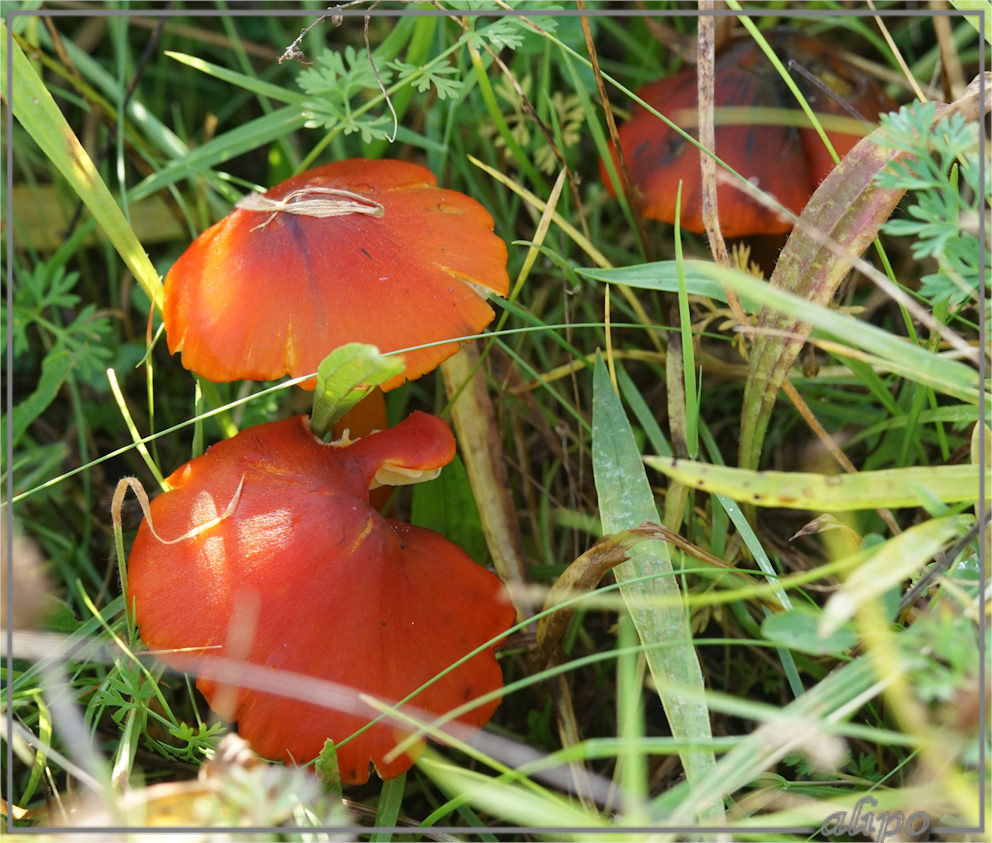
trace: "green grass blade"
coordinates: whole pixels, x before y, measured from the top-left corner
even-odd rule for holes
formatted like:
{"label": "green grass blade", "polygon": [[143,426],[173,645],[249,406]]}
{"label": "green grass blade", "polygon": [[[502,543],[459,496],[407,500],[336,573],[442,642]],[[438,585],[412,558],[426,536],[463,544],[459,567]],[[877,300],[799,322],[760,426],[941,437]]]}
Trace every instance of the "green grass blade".
{"label": "green grass blade", "polygon": [[241,154],[261,147],[303,127],[305,119],[296,106],[287,106],[262,117],[252,120],[210,140],[183,157],[175,160],[138,184],[129,193],[130,201],[136,201],[184,178],[199,175],[205,170]]}
{"label": "green grass blade", "polygon": [[[754,313],[764,304],[800,320],[814,324],[813,338],[829,338],[853,349],[867,352],[868,356],[858,352],[856,357],[878,365],[896,374],[972,404],[981,401],[978,372],[974,367],[916,346],[884,329],[868,324],[851,315],[817,305],[784,291],[771,287],[767,282],[736,269],[722,268],[706,261],[685,261],[686,292],[705,296],[718,301],[727,301],[721,289],[724,284],[737,292],[745,309]],[[595,280],[653,290],[678,292],[678,268],[675,261],[663,261],[616,269],[585,268],[575,270],[578,274]]]}
{"label": "green grass blade", "polygon": [[[613,569],[625,602],[643,644],[648,665],[660,689],[669,683],[703,690],[703,679],[666,544],[658,542],[645,542],[632,549],[628,561]],[[597,358],[594,373],[593,424],[592,455],[603,533],[608,534],[636,527],[645,521],[659,522],[659,515],[631,428],[601,359]],[[659,692],[673,736],[708,742],[711,737],[708,710],[701,696],[695,700]],[[706,776],[714,764],[714,754],[709,748],[683,749],[680,753],[688,781],[693,784]],[[714,819],[721,815],[720,804],[710,804],[700,811],[701,818]],[[650,606],[651,601],[658,598],[670,600],[663,610]],[[632,585],[626,581],[651,575],[657,575]]]}
{"label": "green grass blade", "polygon": [[[750,16],[741,14],[738,19],[779,74],[780,80],[789,90],[818,135],[819,139],[829,152],[835,163],[840,160],[832,144],[821,123],[799,88],[794,78],[781,62],[774,50],[767,42],[759,29]],[[743,11],[738,0],[727,0],[727,5],[732,9],[739,12]]]}
{"label": "green grass blade", "polygon": [[[166,125],[146,108],[140,98],[132,97],[124,107],[129,121],[135,127],[140,128],[142,135],[163,153],[170,157],[177,157],[189,153],[189,147]],[[70,62],[79,72],[87,84],[91,86],[97,96],[111,100],[119,99],[121,93],[118,81],[115,76],[105,70],[97,60],[87,52],[81,49],[70,39],[62,39],[62,43]],[[38,33],[38,42],[53,54],[56,49],[46,29],[42,27]]]}
{"label": "green grass blade", "polygon": [[[992,44],[992,14],[989,10],[986,0],[951,0],[951,4],[960,12],[967,13],[962,17],[970,25],[981,34],[987,44]],[[984,11],[984,16],[980,18],[977,13]],[[981,25],[984,20],[984,26]]]}
{"label": "green grass blade", "polygon": [[672,809],[665,793],[655,801],[656,820],[668,824],[689,823],[705,799],[722,798],[736,791],[776,764],[785,755],[802,747],[814,732],[828,732],[831,725],[840,720],[845,706],[870,690],[876,679],[871,662],[867,657],[861,657],[837,670],[749,734],[740,744],[725,755],[696,786],[688,790]]}
{"label": "green grass blade", "polygon": [[148,297],[160,308],[162,297],[162,285],[159,276],[124,215],[97,171],[92,161],[65,119],[51,95],[16,41],[10,39],[12,78],[7,80],[8,36],[6,25],[0,21],[0,87],[6,93],[9,89],[14,116],[51,162],[61,173],[95,218],[100,228],[113,245]]}
{"label": "green grass blade", "polygon": [[165,482],[164,477],[145,444],[141,440],[141,436],[129,410],[114,369],[108,368],[106,373],[111,392],[136,448],[163,491],[167,488]]}
{"label": "green grass blade", "polygon": [[[669,260],[641,264],[619,268],[576,268],[576,274],[593,280],[650,290],[678,293],[680,288],[680,269],[677,261]],[[709,266],[709,262],[690,259],[683,261],[682,274],[687,294],[703,296],[727,304],[726,294],[722,284],[712,278],[705,268]],[[754,312],[761,307],[757,300],[742,296],[741,301],[746,310]]]}
{"label": "green grass blade", "polygon": [[[375,823],[376,827],[395,827],[397,824],[405,788],[407,776],[405,772],[398,776],[384,781],[378,802],[376,806]],[[387,832],[372,834],[369,839],[371,843],[387,843],[392,840],[393,835]]]}
{"label": "green grass blade", "polygon": [[297,93],[281,86],[266,82],[264,80],[224,68],[194,56],[172,51],[165,51],[165,55],[181,63],[208,75],[249,91],[257,95],[266,97],[301,108],[307,98],[301,93]]}
{"label": "green grass blade", "polygon": [[979,373],[975,367],[929,351],[893,334],[889,331],[864,322],[851,315],[812,303],[790,293],[772,287],[765,282],[739,270],[719,267],[711,264],[699,264],[699,271],[741,293],[743,299],[753,300],[784,313],[797,320],[811,323],[815,329],[813,337],[830,338],[850,348],[866,352],[891,371],[909,380],[931,387],[937,392],[953,396],[970,404],[978,404],[981,398]]}
{"label": "green grass blade", "polygon": [[425,773],[447,794],[464,798],[493,815],[505,818],[520,825],[591,828],[604,827],[607,823],[600,817],[582,810],[578,804],[544,788],[529,787],[500,777],[487,776],[452,763],[427,750],[418,761],[418,769]]}
{"label": "green grass blade", "polygon": [[11,415],[12,434],[11,442],[15,447],[24,433],[29,427],[48,407],[56,398],[65,381],[79,362],[79,356],[64,348],[57,348],[46,355],[42,367],[42,374],[34,391],[26,398],[14,406]]}

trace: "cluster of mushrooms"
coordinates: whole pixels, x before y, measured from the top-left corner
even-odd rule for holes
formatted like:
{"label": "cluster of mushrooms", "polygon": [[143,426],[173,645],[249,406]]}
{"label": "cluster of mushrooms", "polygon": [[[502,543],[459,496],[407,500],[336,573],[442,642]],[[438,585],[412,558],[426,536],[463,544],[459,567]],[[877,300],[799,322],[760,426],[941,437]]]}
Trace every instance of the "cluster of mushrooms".
{"label": "cluster of mushrooms", "polygon": [[[341,781],[355,785],[368,781],[370,761],[383,778],[395,777],[411,766],[417,750],[390,756],[406,733],[368,701],[391,705],[410,697],[411,712],[439,716],[480,697],[491,695],[458,718],[466,727],[484,726],[498,705],[502,678],[492,643],[460,664],[460,660],[503,635],[516,619],[501,581],[446,538],[432,531],[385,517],[369,500],[374,487],[432,478],[455,456],[455,439],[443,420],[418,411],[388,430],[382,412],[374,408],[369,422],[328,443],[311,431],[308,416],[297,416],[249,428],[214,445],[167,477],[168,490],[153,500],[128,557],[127,599],[143,640],[166,664],[198,675],[197,687],[215,712],[236,723],[239,733],[263,757],[301,764],[318,757],[328,739],[334,741]],[[170,352],[181,351],[183,366],[214,382],[306,376],[335,348],[351,342],[373,343],[384,352],[476,334],[494,317],[484,295],[507,293],[506,249],[485,209],[466,195],[439,188],[428,169],[401,161],[353,159],[310,169],[247,201],[196,239],[165,277],[163,317]],[[258,668],[333,682],[345,696],[332,706],[306,699],[296,686],[258,688]],[[459,348],[455,341],[404,353],[405,371],[382,385],[387,390],[429,371]],[[255,682],[239,675],[238,664],[255,668]]]}
{"label": "cluster of mushrooms", "polygon": [[[243,430],[172,473],[137,534],[128,563],[127,601],[144,641],[170,666],[193,673],[208,704],[264,757],[300,764],[312,760],[333,740],[343,783],[367,782],[371,762],[383,778],[398,776],[414,762],[417,749],[394,752],[409,729],[380,716],[381,706],[406,700],[419,715],[442,715],[464,705],[459,724],[482,727],[497,708],[503,678],[493,648],[517,618],[502,582],[441,535],[382,515],[371,489],[433,477],[455,456],[455,438],[442,420],[418,411],[388,430],[382,404],[332,442],[314,434],[307,416],[297,416]],[[507,250],[486,210],[466,195],[437,187],[433,173],[409,162],[353,159],[310,169],[245,202],[194,241],[166,276],[163,317],[170,352],[181,352],[183,366],[214,382],[305,377],[334,349],[351,342],[371,343],[385,352],[433,344],[403,353],[405,370],[382,385],[387,390],[431,370],[459,348],[454,338],[478,334],[494,317],[486,295],[508,293]],[[786,111],[790,97],[750,39],[731,41],[716,63],[716,108],[746,108],[745,116],[718,122],[716,155],[796,214],[834,164],[814,130],[783,122],[762,126],[761,110]],[[683,181],[682,228],[702,232],[698,151],[640,106],[619,135],[641,215],[673,223],[678,182]],[[829,116],[848,111],[870,122],[892,105],[884,94],[808,38],[775,31],[768,38],[830,82],[835,98],[801,84],[815,110]],[[792,223],[728,185],[719,186],[720,225],[727,236],[788,231]],[[696,106],[696,69],[689,68],[638,92],[653,108],[692,124]],[[337,706],[307,699],[298,687],[239,676],[238,665],[333,682],[345,695]],[[838,153],[844,155],[868,128],[827,131]]]}

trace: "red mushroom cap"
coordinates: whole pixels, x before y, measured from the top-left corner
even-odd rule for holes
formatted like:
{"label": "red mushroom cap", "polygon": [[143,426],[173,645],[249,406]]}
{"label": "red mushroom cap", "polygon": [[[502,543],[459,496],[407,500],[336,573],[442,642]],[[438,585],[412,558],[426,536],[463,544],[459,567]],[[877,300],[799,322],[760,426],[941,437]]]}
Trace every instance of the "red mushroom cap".
{"label": "red mushroom cap", "polygon": [[[385,518],[368,504],[368,489],[380,467],[439,468],[454,456],[454,440],[446,424],[431,415],[416,412],[399,425],[344,446],[323,443],[310,434],[307,418],[300,416],[247,429],[183,466],[167,479],[172,488],[151,502],[151,523],[142,522],[129,558],[127,598],[144,641],[172,666],[196,673],[196,655],[220,656],[336,682],[390,703],[399,701],[441,671],[511,626],[516,615],[501,582],[440,534]],[[370,760],[384,778],[398,775],[414,762],[410,755],[384,760],[403,732],[383,721],[341,744],[378,714],[371,706],[363,716],[272,693],[233,687],[201,676],[196,685],[219,715],[237,722],[239,732],[262,756],[301,763],[317,757],[328,738],[335,740],[342,781],[359,784],[368,780]],[[409,702],[418,709],[438,715],[503,686],[492,646],[454,669]],[[460,723],[481,728],[499,703],[489,701],[458,718]]]}
{"label": "red mushroom cap", "polygon": [[[815,129],[761,123],[762,116],[756,111],[753,121],[720,124],[719,111],[715,117],[716,156],[798,215],[819,183],[835,165]],[[698,149],[644,108],[637,105],[630,120],[619,129],[620,143],[643,216],[671,223],[675,220],[677,186],[683,180],[680,225],[690,231],[703,234],[700,163]],[[715,68],[714,107],[800,110],[793,96],[755,42],[746,36],[735,39],[718,55]],[[774,30],[765,36],[778,54],[790,56],[818,78],[865,120],[872,121],[895,104],[867,77],[828,53],[821,43],[787,30]],[[789,232],[793,224],[731,185],[718,185],[718,207],[722,233],[728,237]],[[698,100],[696,69],[692,67],[640,89],[638,96],[661,113],[679,122],[678,112],[685,114],[684,122],[694,127]],[[796,81],[815,113],[851,117],[842,105],[796,74]],[[843,156],[871,127],[858,134],[827,129],[827,133],[839,156]],[[601,176],[611,194],[616,195],[605,166],[601,161]]]}
{"label": "red mushroom cap", "polygon": [[[199,236],[171,268],[165,279],[163,316],[170,352],[182,351],[182,365],[215,382],[243,379],[270,380],[287,374],[296,377],[315,372],[320,361],[335,348],[349,342],[369,342],[385,352],[479,333],[495,316],[485,299],[487,290],[505,296],[509,286],[506,245],[493,231],[493,219],[478,202],[458,192],[439,188],[431,171],[402,161],[352,159],[316,167],[287,180],[246,204],[268,208],[256,211],[240,207]],[[457,350],[457,342],[405,353],[406,373],[384,384],[387,389],[428,372]],[[329,216],[313,216],[334,201],[350,206],[351,212]]]}

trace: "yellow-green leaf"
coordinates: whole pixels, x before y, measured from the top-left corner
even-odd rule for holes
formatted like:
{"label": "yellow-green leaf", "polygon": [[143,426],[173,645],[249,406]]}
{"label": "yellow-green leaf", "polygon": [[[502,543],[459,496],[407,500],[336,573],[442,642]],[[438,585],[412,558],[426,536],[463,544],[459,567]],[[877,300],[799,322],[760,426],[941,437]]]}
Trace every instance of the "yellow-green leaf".
{"label": "yellow-green leaf", "polygon": [[883,508],[917,507],[935,500],[948,504],[977,500],[979,488],[979,469],[974,465],[919,467],[861,472],[856,474],[832,475],[799,472],[755,471],[663,457],[644,457],[645,463],[676,481],[698,489],[757,505],[828,512]]}
{"label": "yellow-green leaf", "polygon": [[974,519],[968,515],[928,520],[921,524],[912,526],[902,533],[880,545],[870,558],[859,566],[826,603],[818,628],[819,635],[828,638],[853,616],[861,605],[877,598],[890,589],[911,577],[937,553],[942,546],[965,530]]}

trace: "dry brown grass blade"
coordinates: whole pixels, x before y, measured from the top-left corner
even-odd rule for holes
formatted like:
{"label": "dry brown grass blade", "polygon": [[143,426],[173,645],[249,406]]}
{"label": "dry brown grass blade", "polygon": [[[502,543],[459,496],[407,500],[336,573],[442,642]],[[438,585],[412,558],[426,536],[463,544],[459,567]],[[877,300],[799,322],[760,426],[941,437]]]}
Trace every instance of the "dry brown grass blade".
{"label": "dry brown grass blade", "polygon": [[[574,560],[558,578],[548,592],[543,609],[547,611],[575,597],[591,593],[598,585],[607,572],[626,560],[630,549],[639,542],[650,540],[660,540],[668,543],[709,566],[726,571],[739,581],[750,586],[759,586],[758,582],[748,574],[694,544],[674,531],[662,525],[648,521],[635,528],[607,536],[596,542],[590,549]],[[558,662],[560,643],[576,610],[569,605],[543,616],[538,621],[536,646],[530,655],[531,662],[537,670]],[[781,608],[775,600],[763,601],[761,603],[775,612]]]}
{"label": "dry brown grass blade", "polygon": [[[545,611],[571,598],[592,592],[609,570],[626,560],[631,545],[645,538],[642,528],[602,538],[587,551],[573,561],[557,579],[547,594],[544,606]],[[532,663],[539,668],[557,663],[560,644],[575,612],[574,608],[569,607],[553,611],[538,620],[536,648],[531,655]]]}
{"label": "dry brown grass blade", "polygon": [[440,367],[449,397],[457,396],[452,405],[452,419],[469,479],[479,510],[483,531],[498,575],[508,586],[515,603],[519,620],[533,615],[532,607],[526,603],[526,566],[518,521],[500,440],[494,407],[486,385],[484,372],[477,365],[480,352],[475,345],[465,345],[458,353],[444,362]]}

